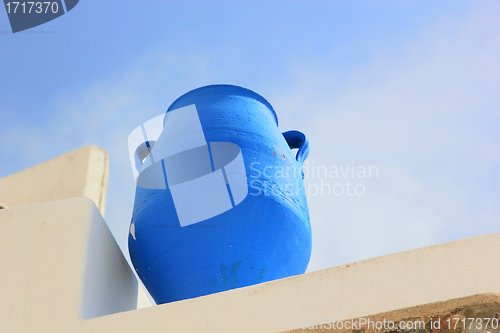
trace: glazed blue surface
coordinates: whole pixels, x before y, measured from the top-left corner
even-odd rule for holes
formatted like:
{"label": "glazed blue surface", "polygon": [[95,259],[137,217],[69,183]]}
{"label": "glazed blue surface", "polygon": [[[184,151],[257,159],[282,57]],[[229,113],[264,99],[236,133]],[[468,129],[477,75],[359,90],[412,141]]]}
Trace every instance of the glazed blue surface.
{"label": "glazed blue surface", "polygon": [[[225,85],[215,85],[200,88],[183,95],[170,106],[167,112],[195,104],[205,137],[207,142],[232,142],[240,147],[244,162],[248,188],[248,194],[242,202],[221,214],[197,223],[181,227],[170,189],[146,189],[137,186],[132,221],[135,235],[129,234],[129,250],[134,267],[147,289],[158,304],[196,297],[304,273],[310,258],[312,241],[308,210],[302,178],[302,164],[307,156],[308,148],[307,138],[298,131],[286,135],[288,140],[278,131],[276,115],[271,105],[258,94],[240,87]],[[290,147],[299,149],[296,159]]]}

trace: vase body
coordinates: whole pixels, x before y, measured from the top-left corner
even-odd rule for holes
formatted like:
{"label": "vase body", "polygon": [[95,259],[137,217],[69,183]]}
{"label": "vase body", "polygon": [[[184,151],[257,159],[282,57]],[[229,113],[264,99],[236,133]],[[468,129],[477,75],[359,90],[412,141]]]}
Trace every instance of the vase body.
{"label": "vase body", "polygon": [[157,141],[148,143],[150,151],[139,171],[129,238],[129,252],[136,271],[157,304],[191,298],[304,273],[310,258],[312,242],[308,210],[302,177],[302,159],[298,161],[289,147],[302,149],[302,156],[306,147],[300,148],[302,142],[291,145],[292,140],[278,130],[276,115],[271,105],[259,95],[241,87],[226,85],[214,85],[196,89],[180,97],[170,106],[165,115],[163,131]]}

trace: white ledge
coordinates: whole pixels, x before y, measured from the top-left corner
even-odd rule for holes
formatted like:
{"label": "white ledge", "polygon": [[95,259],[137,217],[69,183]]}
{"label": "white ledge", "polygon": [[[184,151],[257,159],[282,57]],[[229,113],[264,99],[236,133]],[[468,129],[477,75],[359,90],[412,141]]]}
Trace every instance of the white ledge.
{"label": "white ledge", "polygon": [[137,296],[137,282],[94,204],[87,198],[75,198],[0,210],[0,332],[121,332],[218,332],[283,332],[294,328],[294,319],[313,321],[328,318],[339,320],[362,317],[414,306],[482,294],[500,294],[500,265],[496,264],[500,250],[500,234],[489,234],[385,256],[262,284],[178,302],[134,310]]}

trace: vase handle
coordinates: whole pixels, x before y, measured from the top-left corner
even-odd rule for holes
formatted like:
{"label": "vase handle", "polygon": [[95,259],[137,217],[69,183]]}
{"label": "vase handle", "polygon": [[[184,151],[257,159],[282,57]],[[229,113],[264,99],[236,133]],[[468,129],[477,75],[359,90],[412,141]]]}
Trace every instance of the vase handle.
{"label": "vase handle", "polygon": [[303,164],[307,157],[309,153],[309,142],[305,134],[299,131],[293,130],[282,133],[290,149],[298,148],[298,151],[296,155],[296,159],[298,163]]}

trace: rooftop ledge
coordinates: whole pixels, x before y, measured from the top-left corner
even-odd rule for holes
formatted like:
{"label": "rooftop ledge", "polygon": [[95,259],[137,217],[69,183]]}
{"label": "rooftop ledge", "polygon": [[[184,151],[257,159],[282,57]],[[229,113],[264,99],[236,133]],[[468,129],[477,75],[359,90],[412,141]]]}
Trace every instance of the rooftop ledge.
{"label": "rooftop ledge", "polygon": [[317,325],[333,321],[350,320],[363,317],[373,320],[397,320],[407,318],[425,318],[428,323],[435,317],[478,315],[498,317],[500,310],[500,266],[497,261],[500,250],[500,233],[489,234],[384,256],[279,280],[201,297],[137,310],[137,281],[94,203],[88,198],[78,197],[16,207],[0,210],[0,332],[149,332],[271,332],[332,331]]}

